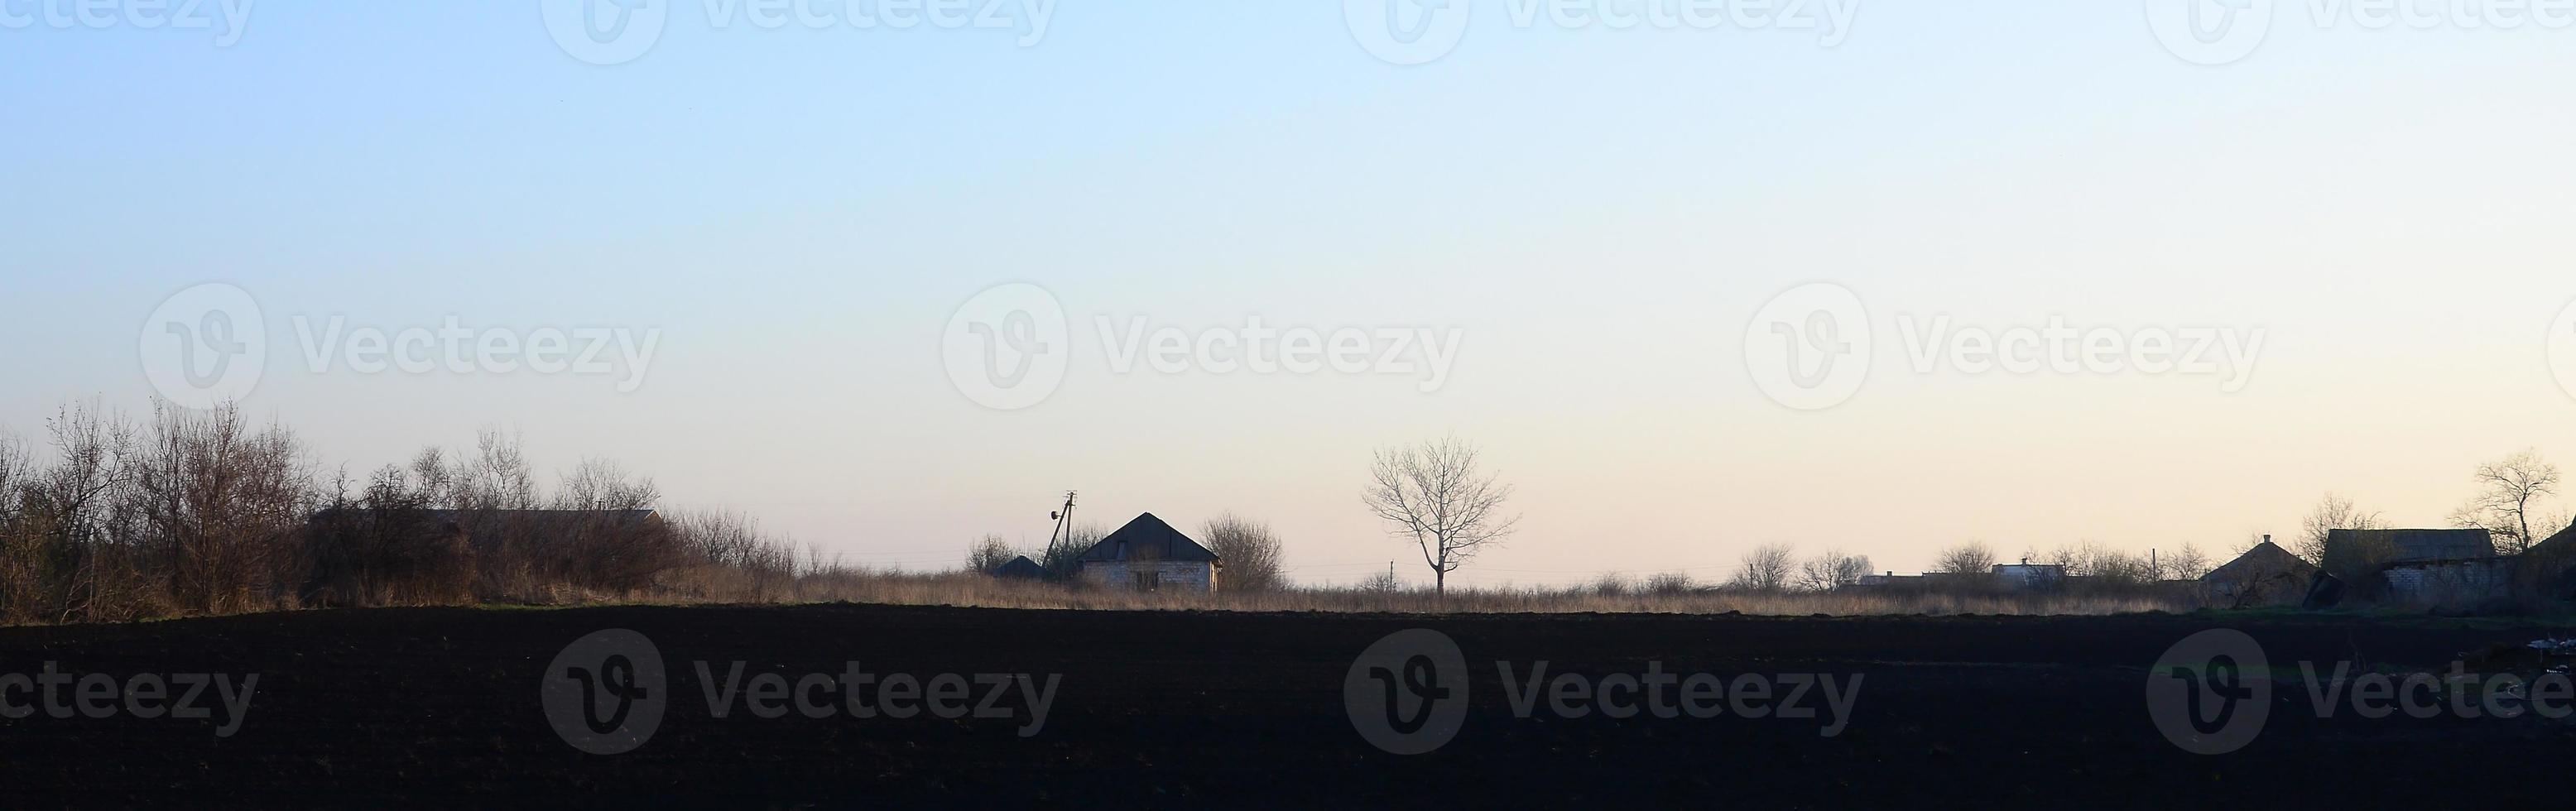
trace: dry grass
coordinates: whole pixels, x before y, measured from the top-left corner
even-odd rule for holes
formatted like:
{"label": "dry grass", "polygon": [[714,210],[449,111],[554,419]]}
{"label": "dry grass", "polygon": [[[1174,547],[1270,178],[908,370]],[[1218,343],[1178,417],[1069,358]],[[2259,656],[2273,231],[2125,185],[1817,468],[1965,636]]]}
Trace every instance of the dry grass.
{"label": "dry grass", "polygon": [[971,574],[909,574],[840,569],[798,577],[793,584],[758,591],[721,588],[704,581],[660,595],[633,595],[643,602],[710,603],[805,603],[824,602],[1072,610],[1196,610],[1264,612],[1439,613],[1631,613],[1872,616],[1877,615],[2102,615],[2156,611],[2182,612],[2204,607],[2193,595],[2177,592],[2128,594],[1972,595],[1859,591],[1753,593],[1705,590],[1677,593],[1634,590],[1612,593],[1591,587],[1560,589],[1524,588],[1453,589],[1445,598],[1424,589],[1311,588],[1241,593],[1138,593],[1036,582],[999,580]]}

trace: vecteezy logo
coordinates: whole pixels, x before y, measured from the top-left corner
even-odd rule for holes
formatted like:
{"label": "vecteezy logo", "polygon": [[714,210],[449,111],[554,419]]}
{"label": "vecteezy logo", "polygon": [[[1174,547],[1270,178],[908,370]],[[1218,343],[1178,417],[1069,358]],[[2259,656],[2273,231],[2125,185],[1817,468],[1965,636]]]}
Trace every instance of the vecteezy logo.
{"label": "vecteezy logo", "polygon": [[2205,755],[2222,755],[2244,748],[2262,732],[2268,719],[2273,684],[2264,650],[2253,638],[2237,630],[2217,629],[2196,633],[2168,649],[2150,668],[2145,691],[2151,719],[2168,740],[2185,751]]}
{"label": "vecteezy logo", "polygon": [[550,662],[542,675],[541,703],[548,722],[567,743],[584,752],[601,755],[623,754],[645,745],[658,728],[669,701],[663,662],[656,646],[644,635],[630,630],[614,629],[595,632],[568,645]]}
{"label": "vecteezy logo", "polygon": [[978,404],[998,410],[1018,410],[1042,403],[1062,382],[1070,363],[1070,344],[1066,316],[1060,303],[1050,292],[1033,284],[1013,283],[989,288],[960,306],[947,325],[941,346],[948,376],[959,391]]}
{"label": "vecteezy logo", "polygon": [[621,64],[639,58],[658,42],[668,18],[668,0],[542,0],[542,16],[551,35],[562,50],[580,61],[603,66]]}
{"label": "vecteezy logo", "polygon": [[1818,283],[1794,288],[1771,299],[1749,322],[1743,344],[1745,366],[1759,388],[1773,401],[1798,410],[1820,410],[1841,404],[1855,395],[1867,378],[1871,360],[1872,334],[1866,309],[1853,291],[1836,284]]}
{"label": "vecteezy logo", "polygon": [[2274,19],[2274,0],[2146,0],[2146,11],[2150,27],[2163,46],[2177,57],[2195,64],[2212,66],[2233,63],[2250,55],[2265,42]]}
{"label": "vecteezy logo", "polygon": [[2576,398],[2576,302],[2572,302],[2561,311],[2550,327],[2546,342],[2548,358],[2554,375],[2561,388],[2572,398]]}
{"label": "vecteezy logo", "polygon": [[231,284],[207,283],[185,289],[162,302],[143,323],[139,336],[139,359],[146,378],[160,396],[183,408],[203,409],[245,397],[261,378],[267,355],[266,327],[260,308],[248,292]]}
{"label": "vecteezy logo", "polygon": [[1471,0],[1343,0],[1346,24],[1357,42],[1372,55],[1393,65],[1417,65],[1437,60],[1454,50],[1464,37],[1471,17]]}
{"label": "vecteezy logo", "polygon": [[1468,706],[1467,670],[1463,654],[1452,638],[1435,630],[1413,629],[1390,634],[1369,647],[1354,660],[1344,683],[1345,709],[1356,730],[1369,743],[1386,752],[1398,755],[1424,754],[1441,748],[1458,734]]}

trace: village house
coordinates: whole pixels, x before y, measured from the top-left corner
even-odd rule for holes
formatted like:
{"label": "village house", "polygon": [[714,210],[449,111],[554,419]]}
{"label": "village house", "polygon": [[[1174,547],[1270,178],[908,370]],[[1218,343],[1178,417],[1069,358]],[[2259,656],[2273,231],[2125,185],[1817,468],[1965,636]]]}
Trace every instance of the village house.
{"label": "village house", "polygon": [[2237,607],[2297,605],[2304,599],[2319,568],[2271,541],[2267,534],[2261,542],[2236,559],[2209,572],[2200,578],[2213,599]]}
{"label": "village house", "polygon": [[2443,529],[2330,530],[2325,546],[2323,568],[2331,579],[2319,583],[2320,593],[2307,602],[2318,607],[2336,604],[2346,596],[2405,605],[2466,606],[2508,597],[2515,560],[2498,557],[2488,529]]}
{"label": "village house", "polygon": [[1110,534],[1075,559],[1080,580],[1103,588],[1144,592],[1179,591],[1206,593],[1216,591],[1222,562],[1217,555],[1152,514],[1147,512]]}

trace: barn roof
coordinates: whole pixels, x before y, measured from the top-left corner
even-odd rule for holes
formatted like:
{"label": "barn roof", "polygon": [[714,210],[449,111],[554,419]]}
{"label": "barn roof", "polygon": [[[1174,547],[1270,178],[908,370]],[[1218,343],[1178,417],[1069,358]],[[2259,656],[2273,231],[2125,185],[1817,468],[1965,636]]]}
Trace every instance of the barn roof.
{"label": "barn roof", "polygon": [[2205,574],[2201,579],[2205,582],[2236,582],[2260,580],[2286,575],[2305,577],[2313,574],[2318,567],[2266,539],[2236,559]]}
{"label": "barn roof", "polygon": [[1080,562],[1106,562],[1132,560],[1162,560],[1187,562],[1218,561],[1217,555],[1152,514],[1146,512],[1104,538],[1077,558]]}
{"label": "barn roof", "polygon": [[2483,529],[2392,529],[2358,530],[2336,529],[2329,531],[2324,552],[2324,568],[2344,578],[2365,576],[2393,564],[2490,558],[2496,555],[2490,531]]}
{"label": "barn roof", "polygon": [[2330,530],[2327,543],[2330,547],[2343,543],[2384,543],[2395,555],[2389,562],[2469,559],[2495,556],[2491,532],[2485,529],[2424,529]]}

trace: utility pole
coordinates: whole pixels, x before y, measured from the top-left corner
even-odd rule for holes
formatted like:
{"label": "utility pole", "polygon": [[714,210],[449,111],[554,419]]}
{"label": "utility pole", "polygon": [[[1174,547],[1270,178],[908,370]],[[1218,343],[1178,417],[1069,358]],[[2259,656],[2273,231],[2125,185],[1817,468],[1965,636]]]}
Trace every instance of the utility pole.
{"label": "utility pole", "polygon": [[[1052,511],[1050,517],[1055,521],[1046,550],[1051,552],[1056,551],[1059,539],[1070,541],[1072,516],[1078,495],[1076,491],[1066,491],[1064,505],[1057,511]],[[1069,565],[1069,561],[1046,560],[1044,564],[1051,565],[1064,564]],[[1050,574],[1061,576],[1069,576],[1071,572],[1051,572]]]}

